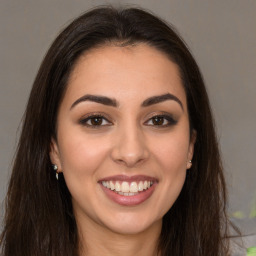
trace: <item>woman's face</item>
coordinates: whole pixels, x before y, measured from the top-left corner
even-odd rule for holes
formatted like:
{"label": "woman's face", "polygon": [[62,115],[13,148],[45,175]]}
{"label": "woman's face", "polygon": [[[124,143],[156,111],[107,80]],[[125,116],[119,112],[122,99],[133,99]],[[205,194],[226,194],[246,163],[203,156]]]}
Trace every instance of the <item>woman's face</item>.
{"label": "woman's face", "polygon": [[193,155],[194,137],[190,138],[189,123],[186,98],[177,65],[168,59],[164,54],[153,48],[144,44],[125,47],[107,46],[89,51],[80,58],[70,77],[65,95],[59,109],[57,121],[57,143],[53,140],[50,154],[52,162],[62,171],[68,188],[71,194],[74,212],[78,222],[85,225],[93,224],[101,228],[124,234],[135,234],[157,225],[161,226],[162,217],[172,206],[179,194],[184,183],[187,169],[191,167],[190,161]]}

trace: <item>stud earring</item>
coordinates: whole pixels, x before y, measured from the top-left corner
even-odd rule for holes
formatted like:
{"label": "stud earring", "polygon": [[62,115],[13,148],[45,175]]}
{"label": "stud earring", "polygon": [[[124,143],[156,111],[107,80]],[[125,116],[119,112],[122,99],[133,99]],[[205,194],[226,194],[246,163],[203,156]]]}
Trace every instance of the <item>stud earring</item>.
{"label": "stud earring", "polygon": [[188,163],[187,169],[190,169],[192,165],[192,160],[189,160]]}
{"label": "stud earring", "polygon": [[55,164],[53,164],[52,167],[53,169],[56,173],[56,178],[58,181],[58,166]]}

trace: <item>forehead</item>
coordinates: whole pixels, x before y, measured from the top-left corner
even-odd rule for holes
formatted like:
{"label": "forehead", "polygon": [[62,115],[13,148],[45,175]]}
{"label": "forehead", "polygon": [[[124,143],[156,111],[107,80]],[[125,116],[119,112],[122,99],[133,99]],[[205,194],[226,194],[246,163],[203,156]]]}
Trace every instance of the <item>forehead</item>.
{"label": "forehead", "polygon": [[169,59],[167,55],[152,47],[142,43],[135,45],[122,47],[122,46],[109,45],[93,49],[83,54],[77,62],[70,76],[65,97],[67,97],[74,100],[84,94],[96,94],[123,99],[136,98],[141,99],[170,92],[169,93],[177,95],[186,107],[186,98],[178,66]]}

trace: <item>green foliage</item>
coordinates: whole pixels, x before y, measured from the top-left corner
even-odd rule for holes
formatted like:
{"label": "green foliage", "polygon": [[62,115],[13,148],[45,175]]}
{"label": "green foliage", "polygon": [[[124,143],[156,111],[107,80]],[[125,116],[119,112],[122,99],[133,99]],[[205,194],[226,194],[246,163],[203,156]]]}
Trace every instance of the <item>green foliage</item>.
{"label": "green foliage", "polygon": [[252,198],[254,198],[251,203],[250,209],[248,209],[249,211],[249,216],[243,212],[244,211],[238,210],[236,211],[231,213],[231,217],[238,219],[242,219],[249,218],[251,219],[256,218],[256,193],[255,191],[255,196]]}
{"label": "green foliage", "polygon": [[256,216],[256,199],[252,202],[252,206],[250,212],[249,218],[255,218]]}
{"label": "green foliage", "polygon": [[241,211],[237,211],[232,213],[232,217],[236,218],[237,219],[244,219],[245,218],[245,214]]}

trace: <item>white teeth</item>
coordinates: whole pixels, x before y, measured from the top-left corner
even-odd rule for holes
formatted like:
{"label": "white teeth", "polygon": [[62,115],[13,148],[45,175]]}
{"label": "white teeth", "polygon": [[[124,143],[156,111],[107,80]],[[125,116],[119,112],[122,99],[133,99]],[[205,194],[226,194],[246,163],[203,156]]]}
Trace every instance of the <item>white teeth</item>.
{"label": "white teeth", "polygon": [[144,187],[143,186],[143,182],[141,180],[138,185],[138,191],[143,191]]}
{"label": "white teeth", "polygon": [[134,192],[137,193],[138,191],[138,186],[136,182],[132,182],[130,185],[130,192]]}
{"label": "white teeth", "polygon": [[146,189],[147,189],[147,183],[148,185],[147,181],[144,181],[143,188]]}
{"label": "white teeth", "polygon": [[121,192],[121,187],[119,182],[117,181],[115,185],[115,191],[119,192],[120,190]]}
{"label": "white teeth", "polygon": [[129,192],[130,191],[129,184],[128,182],[122,182],[121,187],[121,191],[124,192]]}
{"label": "white teeth", "polygon": [[143,192],[141,191],[146,190],[149,188],[153,185],[153,181],[140,181],[138,182],[134,181],[129,184],[129,182],[125,181],[103,181],[101,182],[103,186],[121,195],[128,196],[133,196],[138,194],[138,192]]}
{"label": "white teeth", "polygon": [[110,189],[113,190],[115,189],[115,185],[111,180],[110,182]]}
{"label": "white teeth", "polygon": [[133,196],[139,194],[137,193],[131,193],[130,191],[129,196]]}

